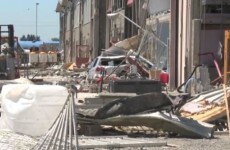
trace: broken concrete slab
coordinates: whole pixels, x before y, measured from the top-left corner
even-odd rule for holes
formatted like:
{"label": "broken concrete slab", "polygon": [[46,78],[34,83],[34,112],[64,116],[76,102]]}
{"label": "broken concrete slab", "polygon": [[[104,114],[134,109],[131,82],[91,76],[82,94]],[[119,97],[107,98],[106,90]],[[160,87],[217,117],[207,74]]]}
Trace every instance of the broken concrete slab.
{"label": "broken concrete slab", "polygon": [[132,97],[126,98],[117,99],[105,105],[99,109],[98,110],[94,117],[97,119],[104,119],[109,117],[113,117],[119,115],[131,115],[148,111],[155,111],[165,109],[165,107],[168,107],[172,105],[172,103],[168,97],[164,93],[152,92],[153,93],[148,93]]}

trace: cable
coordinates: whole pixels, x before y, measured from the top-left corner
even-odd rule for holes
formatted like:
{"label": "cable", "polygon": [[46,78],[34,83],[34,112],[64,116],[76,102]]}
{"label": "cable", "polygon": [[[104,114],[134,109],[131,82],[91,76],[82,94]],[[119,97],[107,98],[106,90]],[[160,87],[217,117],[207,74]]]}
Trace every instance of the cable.
{"label": "cable", "polygon": [[193,75],[198,67],[203,66],[201,65],[196,65],[188,79],[177,88],[177,90],[180,94],[181,93],[185,92],[180,90],[182,87],[183,86],[190,80],[190,77],[191,79]]}

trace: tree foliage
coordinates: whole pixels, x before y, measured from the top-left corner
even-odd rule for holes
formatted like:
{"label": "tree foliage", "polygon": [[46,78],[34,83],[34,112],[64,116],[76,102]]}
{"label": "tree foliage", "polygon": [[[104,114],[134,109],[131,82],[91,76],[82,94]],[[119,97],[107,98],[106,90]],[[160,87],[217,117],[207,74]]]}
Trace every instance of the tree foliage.
{"label": "tree foliage", "polygon": [[20,41],[40,41],[40,36],[38,36],[31,34],[26,34],[28,35],[23,35],[20,39]]}
{"label": "tree foliage", "polygon": [[50,39],[53,41],[59,41],[59,38],[55,37]]}

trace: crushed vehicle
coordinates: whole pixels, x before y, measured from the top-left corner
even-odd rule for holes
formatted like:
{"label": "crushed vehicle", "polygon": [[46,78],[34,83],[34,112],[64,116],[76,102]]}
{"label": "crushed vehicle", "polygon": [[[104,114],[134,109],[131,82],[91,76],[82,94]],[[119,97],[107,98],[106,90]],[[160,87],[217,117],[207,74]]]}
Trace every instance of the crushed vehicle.
{"label": "crushed vehicle", "polygon": [[[87,70],[88,75],[88,79],[89,81],[96,80],[102,76],[102,71],[105,71],[106,75],[109,75],[113,70],[115,75],[121,74],[121,73],[129,68],[129,64],[125,60],[126,56],[125,55],[121,55],[119,56],[99,56],[93,60],[89,66],[88,67],[88,72]],[[116,67],[117,69],[114,72],[114,70]]]}

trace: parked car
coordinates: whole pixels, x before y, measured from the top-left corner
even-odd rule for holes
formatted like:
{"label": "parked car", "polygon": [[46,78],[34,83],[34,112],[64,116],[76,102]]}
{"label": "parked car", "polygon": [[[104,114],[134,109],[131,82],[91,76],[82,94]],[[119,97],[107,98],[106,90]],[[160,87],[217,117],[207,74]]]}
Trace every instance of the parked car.
{"label": "parked car", "polygon": [[[99,78],[100,76],[101,78],[101,73],[102,69],[105,70],[106,74],[107,75],[111,74],[113,70],[114,74],[118,74],[125,70],[126,70],[129,65],[126,60],[125,62],[124,59],[127,57],[124,55],[120,55],[122,56],[99,56],[93,60],[89,66],[88,67],[88,80],[94,80]],[[114,70],[116,67],[117,69],[115,71]]]}

